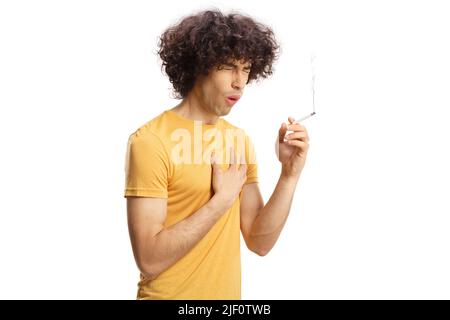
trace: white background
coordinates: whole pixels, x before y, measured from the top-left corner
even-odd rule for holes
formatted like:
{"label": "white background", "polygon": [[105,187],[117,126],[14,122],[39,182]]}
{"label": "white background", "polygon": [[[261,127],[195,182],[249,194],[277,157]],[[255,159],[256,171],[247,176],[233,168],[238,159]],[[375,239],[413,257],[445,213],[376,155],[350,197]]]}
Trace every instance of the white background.
{"label": "white background", "polygon": [[170,83],[161,71],[156,55],[158,37],[168,26],[187,14],[214,6],[225,11],[233,9],[243,12],[272,27],[283,49],[271,78],[248,87],[243,98],[226,119],[245,129],[255,143],[259,165],[260,185],[265,201],[269,199],[281,170],[274,153],[273,142],[280,124],[290,115],[298,118],[311,110],[308,100],[309,54],[316,53],[316,97],[317,115],[305,121],[311,138],[307,162],[299,182],[288,221],[274,249],[265,257],[259,257],[242,248],[242,299],[450,299],[450,231],[448,125],[450,84],[449,11],[444,1],[225,1],[165,1],[4,1],[0,2],[0,299],[135,299],[138,274],[129,242],[123,193],[125,151],[129,134],[155,116],[179,102],[170,97]]}

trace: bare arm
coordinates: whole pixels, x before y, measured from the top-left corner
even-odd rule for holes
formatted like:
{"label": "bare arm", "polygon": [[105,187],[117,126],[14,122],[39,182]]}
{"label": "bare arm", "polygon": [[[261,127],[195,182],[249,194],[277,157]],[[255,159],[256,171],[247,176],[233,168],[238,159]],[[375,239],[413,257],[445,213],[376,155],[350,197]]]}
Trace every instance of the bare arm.
{"label": "bare arm", "polygon": [[138,267],[147,278],[154,279],[188,253],[207,233],[234,202],[241,190],[246,177],[246,165],[241,165],[239,169],[232,156],[230,167],[226,170],[221,169],[219,165],[213,164],[213,183],[214,195],[205,205],[185,219],[167,228],[163,228],[167,212],[167,199],[161,198],[131,197],[127,198],[127,210],[129,231],[134,255]]}
{"label": "bare arm", "polygon": [[127,207],[129,231],[135,259],[138,267],[145,276],[152,279],[175,263],[190,251],[206,234],[219,219],[227,209],[217,198],[213,197],[202,207],[187,218],[167,228],[162,227],[166,218],[167,206],[167,199],[158,198],[129,197],[127,200]]}
{"label": "bare arm", "polygon": [[294,193],[296,187],[297,179],[286,179],[281,176],[268,202],[264,205],[260,192],[259,187],[257,183],[249,184],[244,186],[243,190],[241,206],[241,230],[247,246],[250,250],[262,256],[266,255],[272,248],[275,244],[283,228],[288,217]]}
{"label": "bare arm", "polygon": [[[251,184],[244,186],[240,210],[241,210],[241,230],[248,248],[259,255],[263,256],[267,254],[275,244],[281,232],[288,217],[294,194],[298,180],[305,164],[307,154],[309,147],[309,137],[306,128],[300,124],[294,123],[294,118],[289,116],[290,125],[282,124],[279,131],[277,150],[277,155],[282,165],[280,177],[272,195],[266,205],[264,205],[257,183]],[[287,130],[294,131],[286,136]]]}

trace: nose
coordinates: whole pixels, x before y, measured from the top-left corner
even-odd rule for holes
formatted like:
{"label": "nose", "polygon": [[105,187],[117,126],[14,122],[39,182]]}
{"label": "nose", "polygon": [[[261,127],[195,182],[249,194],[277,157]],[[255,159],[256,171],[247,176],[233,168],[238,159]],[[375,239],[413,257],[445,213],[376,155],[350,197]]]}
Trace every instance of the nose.
{"label": "nose", "polygon": [[235,72],[233,76],[232,85],[233,89],[241,89],[243,88],[245,84],[244,81],[244,77],[241,76],[239,72]]}

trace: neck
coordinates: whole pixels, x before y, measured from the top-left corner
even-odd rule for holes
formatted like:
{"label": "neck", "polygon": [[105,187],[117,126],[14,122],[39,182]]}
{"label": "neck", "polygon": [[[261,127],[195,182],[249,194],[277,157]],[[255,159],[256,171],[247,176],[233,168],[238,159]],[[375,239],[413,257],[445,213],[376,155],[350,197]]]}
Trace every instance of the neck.
{"label": "neck", "polygon": [[193,94],[188,94],[178,105],[171,109],[173,111],[186,118],[193,119],[191,120],[201,121],[205,124],[216,124],[220,117],[215,114],[210,112],[204,107],[197,97]]}

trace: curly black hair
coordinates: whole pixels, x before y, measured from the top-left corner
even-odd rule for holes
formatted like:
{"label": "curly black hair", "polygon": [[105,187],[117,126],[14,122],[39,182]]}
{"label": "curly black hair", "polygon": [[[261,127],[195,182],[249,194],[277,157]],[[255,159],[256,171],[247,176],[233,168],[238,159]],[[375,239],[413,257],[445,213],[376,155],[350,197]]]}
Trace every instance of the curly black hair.
{"label": "curly black hair", "polygon": [[260,78],[265,78],[273,73],[272,63],[278,58],[280,47],[274,36],[273,30],[269,27],[260,23],[249,17],[238,13],[232,13],[225,15],[216,9],[203,11],[186,17],[176,24],[170,27],[159,37],[158,54],[162,61],[161,69],[167,74],[172,85],[175,98],[180,99],[184,98],[193,87],[197,76],[201,74],[207,75],[211,68],[219,66],[233,59],[252,63],[247,83]]}

